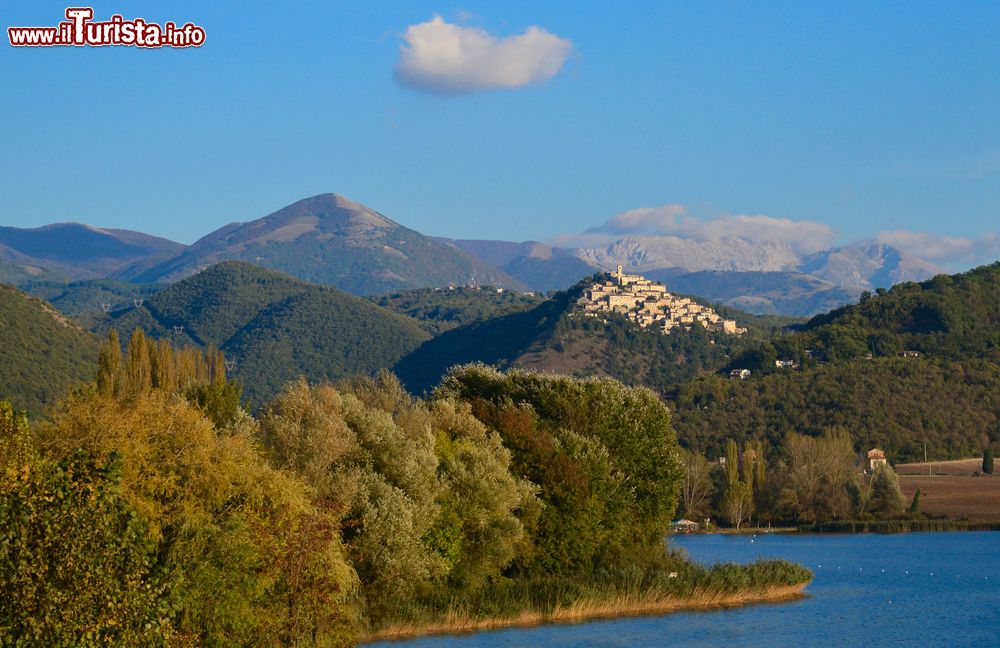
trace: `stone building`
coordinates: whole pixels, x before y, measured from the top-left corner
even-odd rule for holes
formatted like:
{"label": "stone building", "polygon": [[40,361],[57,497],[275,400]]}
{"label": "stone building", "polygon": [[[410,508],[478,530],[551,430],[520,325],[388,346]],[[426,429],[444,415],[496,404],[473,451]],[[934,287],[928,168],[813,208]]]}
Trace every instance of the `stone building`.
{"label": "stone building", "polygon": [[586,313],[592,315],[602,312],[617,312],[643,327],[657,326],[665,335],[676,329],[690,329],[697,324],[710,331],[733,335],[745,334],[746,329],[738,327],[735,320],[724,319],[711,308],[695,303],[691,299],[676,296],[668,292],[663,284],[649,280],[642,276],[626,274],[619,264],[615,273],[610,273],[604,281],[596,282],[586,289],[578,302]]}
{"label": "stone building", "polygon": [[872,448],[867,452],[867,456],[870,470],[873,472],[883,466],[887,465],[887,460],[884,451],[878,448]]}

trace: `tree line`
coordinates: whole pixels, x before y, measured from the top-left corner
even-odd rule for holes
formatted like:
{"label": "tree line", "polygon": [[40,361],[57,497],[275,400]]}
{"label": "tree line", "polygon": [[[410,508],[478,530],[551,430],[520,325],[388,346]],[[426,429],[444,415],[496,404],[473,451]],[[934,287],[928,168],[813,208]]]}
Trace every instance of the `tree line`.
{"label": "tree line", "polygon": [[788,435],[781,445],[771,448],[759,441],[751,441],[740,446],[734,439],[727,442],[724,456],[714,462],[698,451],[680,449],[680,459],[683,470],[680,505],[682,514],[695,520],[715,519],[737,528],[748,522],[758,525],[794,525],[839,520],[877,520],[896,519],[907,515],[912,519],[922,519],[919,510],[919,490],[907,509],[894,469],[888,464],[871,466],[858,456],[847,430],[832,429],[817,437],[793,433]]}
{"label": "tree line", "polygon": [[96,381],[75,387],[43,420],[33,423],[5,403],[0,406],[0,643],[59,645],[349,645],[361,636],[402,623],[427,624],[460,612],[481,617],[514,616],[531,606],[548,609],[586,595],[637,586],[680,595],[801,584],[811,577],[806,570],[781,562],[701,568],[663,545],[675,508],[682,475],[669,412],[652,392],[608,380],[582,380],[472,365],[453,369],[427,399],[414,399],[390,373],[333,384],[291,383],[254,418],[240,407],[240,385],[229,379],[221,352],[174,348],[136,331],[124,349],[113,332],[101,349]]}

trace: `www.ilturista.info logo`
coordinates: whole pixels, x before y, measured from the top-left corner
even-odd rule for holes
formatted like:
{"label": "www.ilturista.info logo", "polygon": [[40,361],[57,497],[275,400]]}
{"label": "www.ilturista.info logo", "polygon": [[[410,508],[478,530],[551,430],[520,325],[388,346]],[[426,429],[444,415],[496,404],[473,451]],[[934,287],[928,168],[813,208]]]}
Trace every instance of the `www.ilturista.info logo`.
{"label": "www.ilturista.info logo", "polygon": [[175,48],[198,47],[204,44],[206,37],[205,29],[189,22],[179,27],[173,21],[161,25],[138,18],[127,20],[115,13],[108,21],[98,22],[93,21],[94,11],[89,7],[72,7],[65,10],[66,20],[53,27],[8,27],[10,45],[17,47],[88,46],[130,46],[148,48],[170,47]]}

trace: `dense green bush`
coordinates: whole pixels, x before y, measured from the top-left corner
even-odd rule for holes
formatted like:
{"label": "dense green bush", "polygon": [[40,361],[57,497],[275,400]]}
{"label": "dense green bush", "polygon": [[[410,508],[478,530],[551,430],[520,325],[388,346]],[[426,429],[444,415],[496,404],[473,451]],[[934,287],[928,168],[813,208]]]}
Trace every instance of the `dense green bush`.
{"label": "dense green bush", "polygon": [[586,569],[621,560],[632,551],[660,544],[676,507],[680,476],[669,412],[650,390],[628,387],[615,380],[580,379],[515,370],[502,373],[482,365],[469,365],[451,370],[435,393],[438,398],[457,398],[472,403],[475,416],[498,431],[513,455],[512,467],[516,474],[539,485],[545,507],[539,524],[539,556],[528,566],[552,573]]}
{"label": "dense green bush", "polygon": [[132,645],[160,645],[173,637],[168,581],[156,566],[155,544],[148,541],[144,522],[119,495],[120,457],[112,454],[102,466],[80,451],[57,463],[37,457],[25,418],[15,415],[7,402],[0,402],[0,644],[67,645],[125,644]]}
{"label": "dense green bush", "polygon": [[526,527],[532,525],[538,509],[533,486],[509,473],[510,455],[497,436],[472,416],[468,405],[445,399],[428,404],[413,399],[391,375],[383,374],[376,380],[360,380],[337,389],[329,385],[312,387],[301,381],[286,388],[261,419],[261,432],[272,463],[296,471],[314,487],[321,500],[339,511],[345,542],[361,581],[370,619],[379,620],[398,615],[401,609],[418,603],[437,589],[454,592],[476,590],[500,576],[501,571],[530,548]]}

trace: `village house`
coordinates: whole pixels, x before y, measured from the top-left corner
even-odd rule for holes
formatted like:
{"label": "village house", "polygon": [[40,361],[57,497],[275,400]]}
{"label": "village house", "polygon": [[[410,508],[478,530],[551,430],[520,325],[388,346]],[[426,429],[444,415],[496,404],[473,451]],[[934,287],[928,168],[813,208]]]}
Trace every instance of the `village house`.
{"label": "village house", "polygon": [[748,379],[751,375],[751,370],[743,368],[735,369],[730,371],[730,378],[744,380]]}
{"label": "village house", "polygon": [[884,451],[878,448],[874,448],[868,451],[867,456],[869,465],[869,469],[873,472],[886,465],[887,465],[887,462]]}
{"label": "village house", "polygon": [[689,329],[699,324],[708,331],[734,335],[744,334],[747,329],[738,327],[736,321],[723,318],[711,308],[698,304],[687,298],[679,297],[668,292],[663,284],[649,280],[642,276],[626,274],[620,264],[615,273],[610,273],[604,281],[594,283],[586,289],[578,302],[587,314],[596,317],[598,312],[615,312],[623,315],[643,328],[654,326],[660,328],[664,334],[669,334],[675,329]]}

